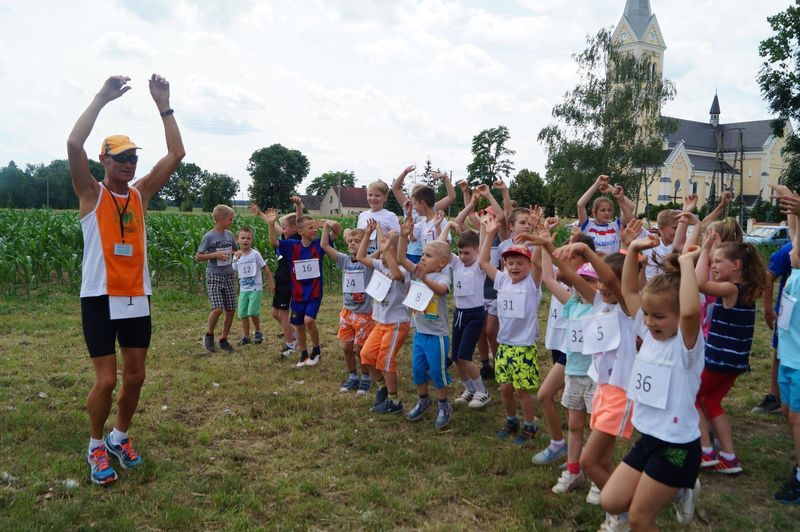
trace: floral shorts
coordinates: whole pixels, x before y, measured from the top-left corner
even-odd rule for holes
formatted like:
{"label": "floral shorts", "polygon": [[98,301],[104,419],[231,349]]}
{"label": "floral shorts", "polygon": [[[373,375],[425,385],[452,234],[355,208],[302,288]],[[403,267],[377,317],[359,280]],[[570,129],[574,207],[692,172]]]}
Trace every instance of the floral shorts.
{"label": "floral shorts", "polygon": [[353,342],[362,347],[374,326],[371,314],[362,314],[356,313],[348,309],[343,308],[339,316],[340,317],[339,328],[337,336],[343,342]]}
{"label": "floral shorts", "polygon": [[536,346],[512,346],[505,344],[500,344],[495,359],[495,379],[498,384],[512,384],[514,389],[534,391],[538,389],[539,385],[538,350]]}

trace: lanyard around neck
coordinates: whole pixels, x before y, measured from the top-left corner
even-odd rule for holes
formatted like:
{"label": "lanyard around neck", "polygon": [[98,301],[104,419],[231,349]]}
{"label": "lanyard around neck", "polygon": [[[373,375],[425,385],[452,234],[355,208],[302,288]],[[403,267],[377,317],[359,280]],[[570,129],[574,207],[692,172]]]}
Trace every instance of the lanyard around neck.
{"label": "lanyard around neck", "polygon": [[123,245],[125,242],[125,232],[123,218],[127,211],[131,194],[129,190],[124,206],[120,209],[119,205],[114,195],[103,181],[102,184],[110,194],[115,206],[115,208],[118,214],[120,232]]}

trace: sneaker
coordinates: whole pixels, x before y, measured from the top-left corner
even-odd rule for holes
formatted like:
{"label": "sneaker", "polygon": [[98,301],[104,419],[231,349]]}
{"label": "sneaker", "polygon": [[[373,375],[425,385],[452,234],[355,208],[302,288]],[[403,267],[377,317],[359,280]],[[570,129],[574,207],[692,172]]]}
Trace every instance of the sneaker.
{"label": "sneaker", "polygon": [[607,532],[630,532],[631,528],[628,519],[624,518],[619,515],[613,515],[606,513],[606,519],[600,528],[600,531]]}
{"label": "sneaker", "polygon": [[693,489],[688,489],[684,488],[679,490],[678,494],[672,504],[675,510],[677,522],[682,525],[687,525],[691,523],[693,519],[695,504],[700,492],[700,482],[698,478]]}
{"label": "sneaker", "polygon": [[480,371],[480,375],[483,380],[494,380],[494,370],[492,366],[490,365],[482,366],[482,367]]}
{"label": "sneaker", "polygon": [[475,392],[471,400],[468,404],[469,408],[474,409],[481,409],[490,403],[490,397],[488,393],[482,392]]}
{"label": "sneaker", "polygon": [[402,402],[394,403],[388,399],[382,403],[378,405],[371,408],[370,411],[377,414],[402,414],[403,411]]}
{"label": "sneaker", "polygon": [[214,340],[214,336],[212,335],[205,334],[203,342],[205,350],[209,352],[213,353],[217,351]]}
{"label": "sneaker", "polygon": [[586,497],[586,503],[593,505],[600,505],[600,490],[593,481],[590,488],[590,489]]}
{"label": "sneaker", "polygon": [[378,388],[376,393],[374,401],[372,407],[376,407],[384,402],[388,399],[388,389],[385,385]]}
{"label": "sneaker", "polygon": [[100,445],[87,454],[86,460],[90,467],[90,479],[93,483],[101,485],[110,483],[114,481],[118,478],[115,470],[110,466],[106,446]]}
{"label": "sneaker", "polygon": [[521,430],[512,443],[516,445],[522,446],[528,443],[535,436],[538,431],[538,427],[524,424]]}
{"label": "sneaker", "polygon": [[552,488],[552,492],[558,494],[566,493],[583,485],[584,478],[582,473],[572,474],[567,470],[563,471],[556,484]]}
{"label": "sneaker", "polygon": [[474,393],[469,391],[470,390],[465,389],[459,397],[454,400],[454,406],[463,406],[468,405],[474,396]]}
{"label": "sneaker", "polygon": [[444,405],[440,405],[439,407],[437,416],[435,422],[435,427],[440,430],[445,428],[449,423],[453,409],[452,405],[447,403]]}
{"label": "sneaker", "polygon": [[308,357],[301,354],[300,357],[299,361],[296,363],[296,367],[299,368],[306,366],[308,359]]}
{"label": "sneaker", "polygon": [[506,423],[497,433],[498,438],[502,439],[506,439],[510,435],[515,434],[519,431],[520,425],[519,420],[510,420],[506,417]]}
{"label": "sneaker", "polygon": [[427,399],[419,399],[415,405],[408,413],[406,416],[407,421],[414,422],[420,420],[424,412],[431,406],[432,402],[431,400],[426,398]]}
{"label": "sneaker", "polygon": [[252,343],[248,336],[243,336],[238,343],[239,346],[244,346]]}
{"label": "sneaker", "polygon": [[318,353],[318,354],[311,356],[306,360],[305,365],[310,366],[316,366],[319,362],[321,358],[321,354]]}
{"label": "sneaker", "polygon": [[731,460],[727,460],[721,456],[718,456],[718,462],[714,468],[715,472],[723,474],[736,474],[741,473],[743,469],[737,457],[735,457]]}
{"label": "sneaker", "polygon": [[113,444],[109,434],[105,439],[105,446],[108,453],[116,457],[119,461],[121,466],[125,469],[134,468],[142,464],[142,459],[136,452],[133,447],[131,437],[121,441],[119,445]]}
{"label": "sneaker", "polygon": [[761,414],[780,413],[781,409],[781,403],[779,398],[770,394],[766,394],[760,403],[750,411],[756,414]]}
{"label": "sneaker", "polygon": [[796,504],[800,503],[800,481],[797,480],[794,468],[790,479],[784,484],[780,490],[773,495],[775,500],[783,504]]}
{"label": "sneaker", "polygon": [[229,353],[235,353],[235,349],[230,344],[227,339],[220,339],[219,343],[219,347],[224,351],[228,352]]}
{"label": "sneaker", "polygon": [[359,382],[357,391],[357,395],[366,395],[370,389],[372,382],[371,378],[367,379],[362,377]]}
{"label": "sneaker", "polygon": [[295,352],[294,348],[290,346],[285,344],[280,354],[283,358],[288,358]]}
{"label": "sneaker", "polygon": [[701,460],[701,468],[709,468],[714,467],[718,465],[719,461],[716,451],[712,451],[711,453],[707,453],[703,452]]}
{"label": "sneaker", "polygon": [[339,391],[342,392],[347,392],[357,390],[359,386],[359,381],[358,377],[348,376],[348,379],[342,383],[341,387]]}
{"label": "sneaker", "polygon": [[259,330],[255,332],[254,337],[254,343],[257,344],[261,344],[264,340],[264,336],[262,331]]}
{"label": "sneaker", "polygon": [[567,457],[567,445],[565,444],[556,451],[553,451],[550,445],[549,445],[543,450],[532,457],[532,463],[538,465],[545,465]]}

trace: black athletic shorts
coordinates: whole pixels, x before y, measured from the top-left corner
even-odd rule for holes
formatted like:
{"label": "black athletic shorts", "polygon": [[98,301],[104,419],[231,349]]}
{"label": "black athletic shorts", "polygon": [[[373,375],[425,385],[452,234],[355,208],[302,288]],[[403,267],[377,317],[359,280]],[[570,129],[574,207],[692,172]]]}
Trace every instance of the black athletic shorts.
{"label": "black athletic shorts", "polygon": [[566,353],[558,350],[551,350],[551,355],[553,364],[560,364],[566,366],[567,357]]}
{"label": "black athletic shorts", "polygon": [[702,453],[700,439],[687,443],[682,444],[670,443],[648,435],[643,434],[623,460],[627,464],[631,467],[646,474],[657,481],[675,488],[694,488],[696,480],[699,474]]}
{"label": "black athletic shorts", "polygon": [[281,310],[289,310],[291,299],[291,289],[288,283],[282,285],[276,284],[275,292],[273,296],[272,307]]}
{"label": "black athletic shorts", "polygon": [[82,325],[85,341],[91,357],[95,357],[116,354],[116,343],[118,339],[119,347],[142,348],[149,348],[151,337],[151,316],[116,320],[110,320],[109,299],[107,295],[81,298]]}

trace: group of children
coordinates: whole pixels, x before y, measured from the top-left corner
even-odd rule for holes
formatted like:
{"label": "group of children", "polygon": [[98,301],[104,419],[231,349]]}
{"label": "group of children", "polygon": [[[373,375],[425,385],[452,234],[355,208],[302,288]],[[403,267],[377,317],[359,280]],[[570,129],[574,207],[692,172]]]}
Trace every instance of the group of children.
{"label": "group of children", "polygon": [[[338,332],[348,376],[340,390],[367,394],[375,382],[377,391],[370,411],[379,414],[403,414],[398,384],[398,356],[414,324],[410,369],[418,398],[404,416],[418,422],[434,403],[429,386],[436,388],[435,428],[448,427],[453,411],[448,392],[451,364],[465,388],[453,404],[479,410],[491,402],[485,379],[491,351],[506,419],[497,436],[523,446],[537,435],[536,398],[550,431],[550,444],[533,456],[533,464],[548,464],[566,458],[566,467],[551,490],[558,495],[591,483],[586,502],[601,504],[608,514],[601,530],[650,529],[661,511],[672,502],[679,523],[690,523],[700,488],[699,471],[705,467],[726,475],[743,470],[735,454],[731,426],[721,403],[739,375],[748,371],[757,299],[770,290],[765,266],[754,246],[743,242],[741,228],[732,220],[718,220],[732,196],[725,192],[719,206],[701,221],[692,213],[698,198],[688,195],[682,211],[662,211],[658,216],[658,236],[643,228],[623,190],[601,175],[578,203],[579,222],[568,242],[557,248],[552,233],[559,219],[544,217],[539,207],[517,208],[502,181],[494,184],[504,197],[502,207],[485,184],[472,191],[462,181],[465,208],[450,222],[442,215],[456,195],[447,175],[441,174],[449,195],[438,201],[433,187],[417,185],[406,198],[402,183],[414,167],[407,167],[391,187],[405,211],[404,222],[385,208],[390,188],[380,180],[367,186],[370,210],[360,214],[357,229],[345,231],[346,253],[330,243],[342,228],[334,221],[317,221],[298,212],[294,224],[270,210],[252,209],[267,222],[271,242],[284,263],[288,281],[271,277],[259,253],[252,249],[252,231],[240,228],[235,242],[228,230],[233,212],[221,206],[214,210],[215,229],[204,236],[196,259],[214,261],[207,270],[207,285],[212,306],[205,346],[214,348],[213,329],[222,310],[226,312],[219,344],[225,350],[234,308],[233,270],[240,276],[239,316],[253,319],[256,343],[262,340],[256,302],[261,286],[252,273],[264,270],[272,290],[288,289],[290,316],[300,354],[298,366],[317,364],[321,353],[316,318],[322,299],[322,258],[327,254],[342,272],[343,304]],[[793,275],[783,288],[780,310],[774,317],[780,365],[776,373],[782,405],[790,421],[800,464],[800,318],[792,314],[800,283]],[[543,283],[551,295],[544,341],[552,356],[553,365],[540,385],[538,312]],[[792,232],[791,268],[800,268],[796,227],[800,199],[783,187],[777,187]],[[800,466],[775,497],[782,502],[800,502]],[[619,465],[612,464],[616,439],[631,439],[634,427],[641,436]],[[594,200],[590,219],[587,204],[597,192],[612,194],[622,215],[615,220],[613,202],[604,195]],[[568,434],[565,442],[556,397],[567,411]],[[452,289],[455,308],[451,322],[446,301]],[[243,323],[243,343],[249,342],[249,328]],[[286,332],[286,350],[291,353],[291,332]],[[482,368],[472,361],[477,349]],[[590,433],[583,443],[588,416]],[[481,200],[489,206],[476,212]],[[306,333],[313,343],[308,353]]]}

